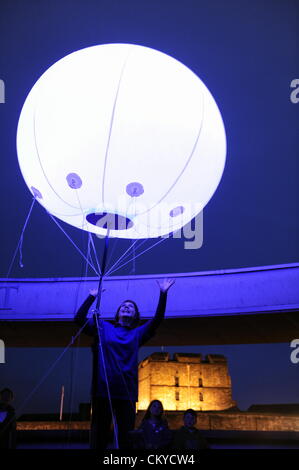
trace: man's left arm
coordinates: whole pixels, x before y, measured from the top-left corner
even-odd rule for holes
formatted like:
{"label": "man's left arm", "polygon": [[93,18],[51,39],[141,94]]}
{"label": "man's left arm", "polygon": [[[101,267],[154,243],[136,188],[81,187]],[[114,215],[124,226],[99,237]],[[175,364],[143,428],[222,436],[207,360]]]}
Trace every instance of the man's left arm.
{"label": "man's left arm", "polygon": [[167,298],[167,293],[169,288],[173,285],[175,281],[171,279],[165,279],[162,281],[157,281],[160,287],[160,294],[157,308],[154,317],[150,320],[145,323],[145,324],[138,328],[139,332],[139,345],[142,345],[152,337],[153,337],[159,325],[160,325],[164,318],[166,308]]}

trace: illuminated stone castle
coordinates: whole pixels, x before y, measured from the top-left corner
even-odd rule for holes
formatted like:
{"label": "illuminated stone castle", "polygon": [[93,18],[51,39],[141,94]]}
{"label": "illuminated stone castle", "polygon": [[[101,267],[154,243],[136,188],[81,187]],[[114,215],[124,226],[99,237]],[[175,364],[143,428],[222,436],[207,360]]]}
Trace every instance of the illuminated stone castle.
{"label": "illuminated stone castle", "polygon": [[138,410],[146,410],[152,399],[159,399],[163,404],[165,411],[185,410],[189,408],[199,411],[225,410],[236,406],[236,402],[232,400],[231,380],[228,372],[227,361],[225,357],[221,355],[207,355],[204,361],[201,354],[195,354],[175,353],[172,360],[169,353],[154,353],[139,363],[139,372],[138,376],[139,386],[139,393]]}

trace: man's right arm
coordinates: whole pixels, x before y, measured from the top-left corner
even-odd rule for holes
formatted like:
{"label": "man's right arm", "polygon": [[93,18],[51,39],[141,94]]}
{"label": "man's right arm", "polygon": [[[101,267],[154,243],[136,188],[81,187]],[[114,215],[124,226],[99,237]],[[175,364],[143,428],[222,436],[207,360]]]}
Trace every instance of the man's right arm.
{"label": "man's right arm", "polygon": [[93,303],[95,299],[95,296],[90,294],[78,310],[76,314],[74,319],[75,323],[81,327],[81,329],[84,325],[84,333],[91,335],[93,335],[93,321],[92,319],[86,320],[86,319],[89,309]]}

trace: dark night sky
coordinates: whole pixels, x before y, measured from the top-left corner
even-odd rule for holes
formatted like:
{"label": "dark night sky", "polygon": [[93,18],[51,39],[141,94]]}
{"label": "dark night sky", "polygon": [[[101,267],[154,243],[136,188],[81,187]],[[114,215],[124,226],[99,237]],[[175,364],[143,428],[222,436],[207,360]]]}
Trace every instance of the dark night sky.
{"label": "dark night sky", "polygon": [[[226,130],[228,147],[227,160],[222,180],[214,196],[204,210],[204,244],[200,250],[185,250],[182,240],[169,239],[153,250],[136,260],[136,274],[186,272],[298,262],[299,249],[299,225],[298,218],[299,194],[298,175],[299,105],[290,101],[290,82],[299,76],[299,4],[297,0],[213,0],[209,1],[141,0],[50,0],[0,0],[0,78],[5,84],[5,103],[0,105],[1,187],[1,276],[5,277],[31,202],[31,196],[19,171],[15,143],[17,122],[24,100],[35,82],[46,69],[65,55],[82,48],[98,44],[124,42],[145,45],[173,56],[199,75],[212,93],[222,114]],[[252,403],[291,402],[299,401],[298,367],[289,362],[289,344],[270,345],[214,346],[195,349],[199,351],[224,353],[229,359],[236,398],[245,408]],[[24,237],[22,270],[15,262],[10,277],[51,277],[82,276],[84,268],[81,258],[38,204],[33,211]],[[1,367],[0,386],[10,385],[19,390],[18,401],[22,399],[50,364],[57,351],[53,350],[42,351],[7,350],[7,364]],[[65,229],[82,248],[86,247],[86,234],[64,224]],[[82,370],[89,363],[88,350],[78,352],[78,368]],[[53,407],[44,388],[43,398],[37,400],[37,409]],[[117,257],[128,244],[119,240],[113,255]],[[58,372],[51,381],[58,387],[62,380]],[[133,268],[129,266],[116,274],[126,274]],[[101,241],[96,239],[98,251],[102,248]],[[26,356],[28,367],[23,367]],[[19,367],[20,376],[15,377]]]}
{"label": "dark night sky", "polygon": [[[62,349],[54,348],[29,348],[25,350],[9,348],[7,352],[6,363],[1,365],[1,380],[0,385],[5,385],[8,379],[10,387],[15,391],[15,405],[19,413],[50,412],[59,413],[61,386],[65,385],[65,394],[64,411],[78,412],[79,402],[88,403],[90,394],[91,372],[91,351],[86,348],[75,348],[68,350],[51,373],[44,379],[57,357],[62,353]],[[222,345],[178,347],[165,347],[163,351],[173,352],[195,352],[205,355],[210,353],[223,354],[228,358],[228,367],[232,382],[233,398],[241,410],[247,410],[251,404],[282,403],[298,403],[299,387],[299,364],[295,365],[290,360],[291,349],[289,344],[281,343],[275,345],[269,344],[247,345]],[[143,359],[153,352],[162,349],[149,347],[144,347],[140,349],[139,360]],[[43,382],[27,402],[27,399],[39,382]],[[12,374],[11,370],[18,370],[18,374]]]}

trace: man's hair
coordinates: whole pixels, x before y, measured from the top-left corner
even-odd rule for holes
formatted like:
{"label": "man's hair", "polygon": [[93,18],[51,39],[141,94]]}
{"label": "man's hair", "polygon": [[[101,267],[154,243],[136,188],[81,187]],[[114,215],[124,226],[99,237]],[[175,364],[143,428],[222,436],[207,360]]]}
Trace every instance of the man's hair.
{"label": "man's hair", "polygon": [[184,413],[183,417],[184,415],[184,417],[188,414],[190,414],[196,418],[197,418],[197,414],[195,410],[191,409],[187,409]]}
{"label": "man's hair", "polygon": [[12,390],[8,388],[5,388],[0,391],[0,396],[2,396],[4,394],[9,394],[12,399],[13,399],[14,395]]}
{"label": "man's hair", "polygon": [[135,328],[139,323],[140,319],[140,315],[139,310],[136,303],[133,301],[129,299],[123,301],[120,306],[119,306],[115,316],[114,320],[116,324],[119,323],[119,312],[121,308],[124,303],[129,302],[133,304],[135,309],[134,319],[131,325],[130,326],[131,328]]}
{"label": "man's hair", "polygon": [[151,411],[150,410],[153,403],[158,402],[161,406],[161,412],[158,418],[163,422],[165,422],[164,413],[164,409],[163,405],[161,401],[157,399],[153,399],[150,403],[148,407],[142,420],[142,422],[146,421],[146,420],[150,419],[151,415]]}

